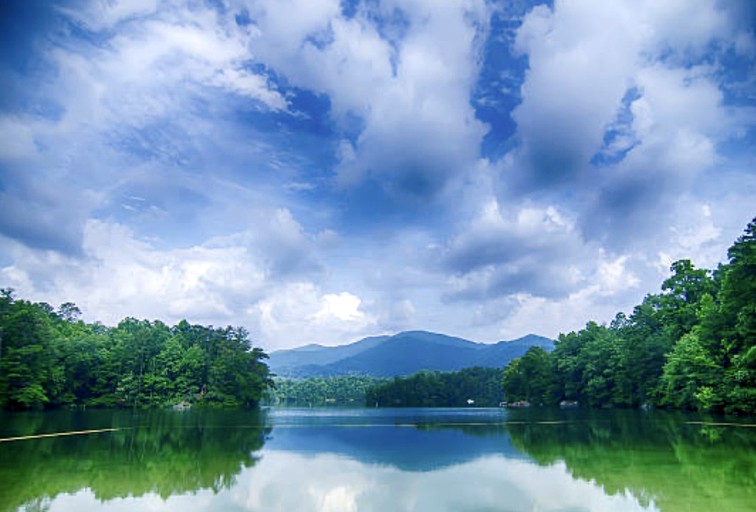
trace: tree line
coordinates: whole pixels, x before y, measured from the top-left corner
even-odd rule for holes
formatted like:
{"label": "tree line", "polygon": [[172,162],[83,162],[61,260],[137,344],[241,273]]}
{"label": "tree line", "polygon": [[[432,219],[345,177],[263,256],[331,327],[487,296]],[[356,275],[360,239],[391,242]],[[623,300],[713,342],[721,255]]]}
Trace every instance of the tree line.
{"label": "tree line", "polygon": [[728,262],[711,271],[697,268],[688,260],[677,261],[671,265],[672,275],[661,285],[661,293],[647,295],[629,316],[620,312],[608,326],[590,322],[580,331],[560,335],[552,353],[533,347],[521,358],[513,360],[505,369],[503,383],[509,401],[523,400],[535,404],[556,404],[566,400],[596,407],[630,407],[649,406],[751,415],[756,414],[756,218],[728,250]]}
{"label": "tree line", "polygon": [[274,378],[275,386],[267,391],[265,403],[276,406],[304,406],[308,407],[317,406],[362,406],[365,402],[365,397],[368,389],[385,380],[380,378],[360,375],[345,375],[347,376],[313,377],[301,380]]}
{"label": "tree line", "polygon": [[362,375],[316,377],[300,380],[274,378],[275,387],[267,391],[264,403],[276,406],[348,406],[431,407],[496,406],[505,398],[501,382],[504,370],[476,367],[455,372],[423,371],[410,375],[391,378],[381,378]]}
{"label": "tree line", "polygon": [[172,327],[161,322],[125,318],[115,327],[107,327],[99,323],[88,324],[80,320],[80,310],[70,302],[56,309],[45,303],[35,303],[14,298],[12,290],[3,289],[0,294],[0,408],[11,409],[70,406],[114,407],[161,407],[191,404],[234,407],[253,407],[258,405],[264,392],[272,383],[268,367],[264,361],[268,356],[259,348],[252,348],[247,331],[238,327],[217,328],[180,322]]}
{"label": "tree line", "polygon": [[502,376],[502,369],[474,367],[455,372],[424,371],[408,376],[389,379],[368,389],[364,400],[367,406],[424,407],[460,407],[473,405],[486,407],[497,406],[505,398],[501,384]]}

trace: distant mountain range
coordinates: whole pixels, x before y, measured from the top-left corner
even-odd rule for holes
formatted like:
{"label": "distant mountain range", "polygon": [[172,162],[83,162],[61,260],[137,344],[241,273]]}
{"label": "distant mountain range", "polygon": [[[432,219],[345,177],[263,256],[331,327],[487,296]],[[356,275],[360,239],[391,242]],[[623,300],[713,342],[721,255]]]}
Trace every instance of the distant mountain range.
{"label": "distant mountain range", "polygon": [[369,337],[347,345],[329,347],[313,344],[291,349],[272,352],[268,363],[273,373],[280,377],[300,379],[317,376],[364,375],[379,377],[389,377],[412,374],[422,370],[455,371],[475,366],[501,368],[514,358],[521,357],[530,347],[537,346],[549,351],[553,350],[555,341],[541,336],[530,334],[519,339],[491,344],[478,343],[468,340],[425,331],[409,331],[390,336]]}

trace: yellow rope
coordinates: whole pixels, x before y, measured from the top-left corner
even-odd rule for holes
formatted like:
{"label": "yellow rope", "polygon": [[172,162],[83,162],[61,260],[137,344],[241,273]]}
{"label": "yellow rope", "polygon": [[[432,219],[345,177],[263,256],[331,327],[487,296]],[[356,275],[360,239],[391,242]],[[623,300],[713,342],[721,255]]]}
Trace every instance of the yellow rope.
{"label": "yellow rope", "polygon": [[735,423],[727,422],[717,422],[695,421],[689,421],[685,423],[696,425],[713,426],[726,426],[739,427],[752,428],[756,428],[756,424]]}
{"label": "yellow rope", "polygon": [[82,435],[105,432],[113,432],[120,429],[114,428],[106,428],[104,429],[100,429],[76,431],[42,434],[23,436],[4,438],[0,438],[0,442],[8,442],[44,438],[50,438],[66,436]]}

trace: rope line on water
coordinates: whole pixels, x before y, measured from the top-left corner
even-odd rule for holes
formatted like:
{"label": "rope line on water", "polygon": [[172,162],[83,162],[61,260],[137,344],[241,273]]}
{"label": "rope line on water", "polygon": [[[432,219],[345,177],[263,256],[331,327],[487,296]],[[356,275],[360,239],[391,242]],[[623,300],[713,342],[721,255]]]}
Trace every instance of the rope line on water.
{"label": "rope line on water", "polygon": [[0,442],[9,442],[45,438],[51,438],[67,436],[84,435],[106,432],[114,432],[120,430],[116,428],[105,428],[103,429],[97,429],[77,431],[64,432],[32,435],[3,438],[0,438]]}
{"label": "rope line on water", "polygon": [[727,422],[718,422],[696,421],[688,421],[687,424],[709,426],[724,426],[739,427],[752,428],[756,428],[756,424],[737,423]]}
{"label": "rope line on water", "polygon": [[[325,424],[316,426],[323,427],[416,427],[444,427],[467,426],[492,426],[536,424],[545,425],[555,425],[569,423],[566,421],[554,420],[527,421],[484,422],[460,422],[418,423],[382,424],[378,423],[360,424]],[[52,438],[81,435],[85,435],[108,432],[115,432],[122,429],[116,428],[103,428],[77,431],[73,431],[0,438],[0,442],[11,442],[47,438]],[[751,424],[724,422],[688,421],[687,424],[709,426],[721,426],[751,428],[756,428],[756,424]],[[303,428],[312,427],[313,425],[282,424],[274,427],[279,428]],[[260,428],[256,426],[241,425],[232,427],[220,426],[215,428]]]}

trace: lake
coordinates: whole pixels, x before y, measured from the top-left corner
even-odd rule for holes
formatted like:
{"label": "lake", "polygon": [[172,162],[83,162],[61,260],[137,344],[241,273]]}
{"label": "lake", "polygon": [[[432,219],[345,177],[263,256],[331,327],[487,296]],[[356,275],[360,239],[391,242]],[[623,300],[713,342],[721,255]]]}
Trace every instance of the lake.
{"label": "lake", "polygon": [[0,442],[0,511],[174,510],[179,511],[508,511],[743,511],[756,509],[756,427],[747,420],[720,420],[659,411],[505,409],[270,409],[261,411],[64,411],[0,414],[0,436],[4,439],[32,435],[95,431],[62,436],[26,438]]}

